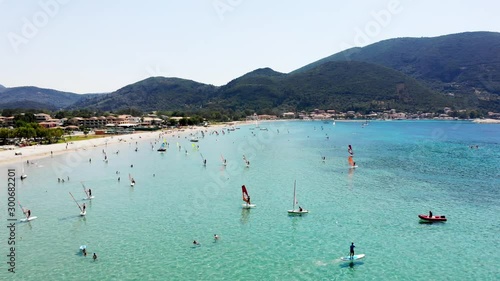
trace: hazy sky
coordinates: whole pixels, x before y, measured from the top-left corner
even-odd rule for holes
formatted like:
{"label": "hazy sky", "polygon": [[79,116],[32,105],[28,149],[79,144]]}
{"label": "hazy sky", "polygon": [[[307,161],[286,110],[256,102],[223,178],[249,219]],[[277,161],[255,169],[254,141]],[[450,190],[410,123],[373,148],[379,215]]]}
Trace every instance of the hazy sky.
{"label": "hazy sky", "polygon": [[250,71],[264,67],[287,73],[307,64],[353,46],[363,46],[389,38],[402,37],[429,37],[468,31],[500,31],[500,2],[488,0],[465,1],[395,0],[362,0],[356,1],[316,0],[152,0],[148,1],[44,0],[32,1],[0,0],[0,84],[9,87],[29,85],[79,93],[109,92],[151,76],[178,77],[216,85],[222,85]]}

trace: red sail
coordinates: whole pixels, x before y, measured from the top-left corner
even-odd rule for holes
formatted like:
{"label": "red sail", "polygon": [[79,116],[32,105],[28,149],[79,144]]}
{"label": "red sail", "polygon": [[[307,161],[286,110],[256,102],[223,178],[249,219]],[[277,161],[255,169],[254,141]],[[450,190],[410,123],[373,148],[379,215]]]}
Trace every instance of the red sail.
{"label": "red sail", "polygon": [[246,188],[245,185],[242,185],[242,197],[243,201],[249,204],[250,204],[250,196],[249,196]]}
{"label": "red sail", "polygon": [[348,157],[349,166],[354,166],[354,164],[353,157],[351,156]]}

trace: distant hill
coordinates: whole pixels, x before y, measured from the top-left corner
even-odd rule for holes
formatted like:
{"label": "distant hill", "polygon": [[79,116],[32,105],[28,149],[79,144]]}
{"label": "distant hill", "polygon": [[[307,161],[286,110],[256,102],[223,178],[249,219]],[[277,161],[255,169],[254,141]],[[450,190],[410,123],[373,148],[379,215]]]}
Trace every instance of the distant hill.
{"label": "distant hill", "polygon": [[53,105],[54,104],[41,103],[29,100],[17,100],[12,102],[4,103],[0,103],[0,109],[29,109],[42,110],[46,110],[55,111],[60,109],[60,108]]}
{"label": "distant hill", "polygon": [[194,110],[203,106],[213,95],[217,89],[215,86],[199,83],[194,81],[177,78],[153,77],[128,85],[112,93],[99,96],[77,102],[69,108],[88,108],[106,111],[112,111],[129,108],[135,108],[143,111],[164,110]]}
{"label": "distant hill", "polygon": [[449,98],[439,94],[422,85],[415,79],[389,68],[373,64],[361,62],[327,62],[303,72],[292,74],[286,74],[275,72],[270,69],[261,69],[248,73],[220,88],[217,95],[218,103],[234,110],[242,110],[246,109],[271,111],[276,108],[282,111],[295,110],[310,110],[315,108],[334,109],[343,111],[350,110],[368,111],[373,110],[384,110],[393,108],[401,110],[424,111],[441,109],[449,104]]}
{"label": "distant hill", "polygon": [[7,90],[5,89],[7,88],[2,85],[0,85],[0,93],[4,91],[5,90]]}
{"label": "distant hill", "polygon": [[468,32],[429,38],[399,38],[386,40],[361,48],[352,48],[317,61],[296,70],[291,73],[298,73],[306,71],[326,62],[335,61],[362,61],[381,65],[395,69],[424,82],[430,87],[437,91],[454,95],[458,95],[464,100],[465,106],[472,107],[487,108],[499,110],[500,88],[500,33],[490,32]]}
{"label": "distant hill", "polygon": [[243,110],[248,109],[256,111],[259,111],[263,109],[271,109],[281,105],[280,101],[284,99],[284,93],[282,90],[282,84],[287,74],[277,72],[269,68],[261,68],[253,71],[231,81],[219,89],[212,104],[217,104],[221,107],[228,108],[235,110]]}
{"label": "distant hill", "polygon": [[54,109],[61,109],[67,107],[86,96],[73,93],[57,91],[58,90],[40,88],[36,87],[28,86],[26,87],[19,87],[5,88],[0,94],[0,108],[7,108],[13,105],[18,104],[17,108],[26,108],[25,105],[28,101],[40,106],[47,105],[47,109],[51,108]]}
{"label": "distant hill", "polygon": [[309,64],[288,74],[276,72],[270,68],[257,69],[233,80],[224,86],[218,87],[180,78],[152,77],[126,86],[112,93],[83,95],[33,87],[0,88],[0,108],[12,107],[23,108],[30,103],[38,108],[55,109],[89,109],[103,111],[117,111],[123,109],[136,109],[144,112],[158,110],[193,112],[219,110],[237,117],[254,112],[277,113],[284,111],[310,110],[314,108],[363,111],[394,109],[402,111],[436,111],[445,107],[500,112],[500,33],[488,32],[468,32],[431,38],[401,38],[386,40],[361,48],[352,48]]}
{"label": "distant hill", "polygon": [[295,105],[297,109],[316,107],[336,109],[344,111],[350,110],[359,111],[379,111],[393,108],[403,111],[435,111],[449,105],[451,101],[448,97],[431,90],[414,79],[398,71],[385,67],[369,63],[352,61],[344,62],[327,62],[307,71],[289,75],[284,86],[284,92],[288,93],[285,102],[289,105]]}

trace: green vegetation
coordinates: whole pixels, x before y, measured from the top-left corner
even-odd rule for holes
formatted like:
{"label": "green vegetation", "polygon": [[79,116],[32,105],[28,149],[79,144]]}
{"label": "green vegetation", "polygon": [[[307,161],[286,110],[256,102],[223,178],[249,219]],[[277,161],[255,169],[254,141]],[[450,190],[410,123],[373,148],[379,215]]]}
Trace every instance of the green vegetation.
{"label": "green vegetation", "polygon": [[307,65],[293,72],[298,73],[305,72],[326,62],[335,61],[359,61],[372,63],[385,66],[402,72],[421,81],[425,85],[438,92],[450,95],[450,105],[466,109],[482,109],[500,112],[500,51],[500,33],[490,32],[467,32],[431,38],[399,38],[386,40],[361,48],[353,48],[333,55]]}
{"label": "green vegetation", "polygon": [[58,128],[56,129],[49,129],[41,127],[38,123],[27,123],[21,120],[16,121],[17,127],[13,129],[0,128],[0,139],[2,144],[8,144],[8,140],[16,139],[18,143],[23,143],[21,142],[30,143],[33,141],[38,143],[45,144],[57,143],[63,135],[63,130]]}

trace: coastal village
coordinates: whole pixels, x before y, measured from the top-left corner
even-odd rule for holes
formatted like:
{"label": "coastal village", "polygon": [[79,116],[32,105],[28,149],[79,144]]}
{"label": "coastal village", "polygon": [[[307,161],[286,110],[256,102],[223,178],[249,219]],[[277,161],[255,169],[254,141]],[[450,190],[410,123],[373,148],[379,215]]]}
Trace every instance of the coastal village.
{"label": "coastal village", "polygon": [[[181,119],[190,117],[172,117],[151,113],[143,116],[121,115],[111,115],[85,118],[81,117],[65,118],[58,119],[46,113],[38,113],[33,115],[37,123],[44,128],[59,128],[74,131],[86,129],[90,129],[94,130],[96,134],[115,133],[130,133],[130,129],[141,130],[151,130],[163,128],[169,126],[178,126]],[[448,107],[444,107],[441,113],[414,113],[398,112],[394,109],[381,112],[372,112],[368,114],[363,114],[354,111],[340,112],[330,109],[326,110],[320,109],[315,109],[310,112],[303,111],[299,112],[283,112],[281,116],[264,114],[247,116],[245,121],[290,119],[311,120],[357,120],[361,121],[370,120],[417,120],[422,119],[451,120],[468,119],[459,117],[459,113],[463,113],[466,111],[454,111]],[[6,128],[13,128],[15,125],[15,116],[4,117],[0,115],[0,126]],[[500,113],[488,112],[487,120],[494,123],[494,120],[500,120]],[[210,122],[204,121],[201,125],[207,126]]]}

